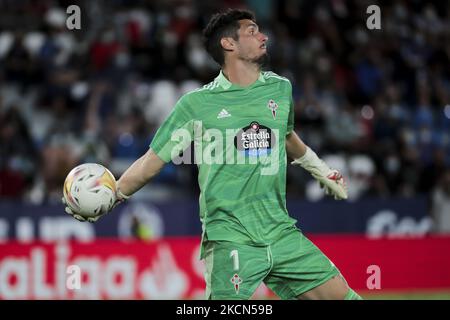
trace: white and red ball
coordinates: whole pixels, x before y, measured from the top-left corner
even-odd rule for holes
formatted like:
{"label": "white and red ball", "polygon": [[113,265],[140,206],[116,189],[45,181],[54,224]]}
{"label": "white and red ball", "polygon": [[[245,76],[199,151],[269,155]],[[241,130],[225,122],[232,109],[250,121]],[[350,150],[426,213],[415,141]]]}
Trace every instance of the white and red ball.
{"label": "white and red ball", "polygon": [[65,179],[63,191],[66,204],[70,207],[72,211],[84,217],[95,217],[108,210],[116,202],[116,180],[112,173],[105,167],[99,164],[91,163],[86,163],[78,166],[71,170]]}

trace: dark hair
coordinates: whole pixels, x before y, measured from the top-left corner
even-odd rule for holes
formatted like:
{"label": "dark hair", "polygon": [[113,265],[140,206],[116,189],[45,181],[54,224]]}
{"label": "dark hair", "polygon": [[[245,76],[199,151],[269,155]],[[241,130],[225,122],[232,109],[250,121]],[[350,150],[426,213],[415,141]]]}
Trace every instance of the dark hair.
{"label": "dark hair", "polygon": [[256,22],[254,14],[250,11],[237,9],[229,9],[225,12],[219,13],[213,15],[205,28],[204,27],[203,34],[204,44],[207,51],[211,56],[219,65],[223,66],[224,62],[224,50],[220,42],[223,37],[231,37],[236,40],[240,39],[237,32],[239,28],[239,20],[248,19]]}

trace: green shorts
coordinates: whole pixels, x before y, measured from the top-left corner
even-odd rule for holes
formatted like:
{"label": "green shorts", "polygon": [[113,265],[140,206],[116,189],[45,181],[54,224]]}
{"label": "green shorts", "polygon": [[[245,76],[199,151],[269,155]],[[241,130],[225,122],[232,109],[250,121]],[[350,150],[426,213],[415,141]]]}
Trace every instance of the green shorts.
{"label": "green shorts", "polygon": [[270,245],[264,246],[256,246],[223,241],[211,241],[206,244],[205,258],[206,270],[205,274],[206,286],[206,299],[250,299],[262,281],[277,295],[282,299],[294,299],[299,295],[312,289],[322,284],[340,273],[331,261],[308,239],[298,230],[288,232],[280,239]]}

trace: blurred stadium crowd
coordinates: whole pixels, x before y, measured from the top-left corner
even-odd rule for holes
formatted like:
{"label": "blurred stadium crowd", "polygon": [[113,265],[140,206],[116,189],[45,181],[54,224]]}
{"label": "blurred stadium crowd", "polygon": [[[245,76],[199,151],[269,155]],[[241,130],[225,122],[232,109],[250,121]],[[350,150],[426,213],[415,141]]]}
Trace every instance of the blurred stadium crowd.
{"label": "blurred stadium crowd", "polygon": [[[381,8],[381,30],[370,30],[366,28],[367,9],[374,1],[229,0],[213,1],[176,0],[55,1],[0,1],[0,198],[14,198],[35,203],[59,201],[64,178],[71,168],[82,162],[98,162],[107,165],[117,176],[147,149],[153,135],[181,95],[212,80],[219,70],[202,47],[201,31],[213,13],[230,7],[248,8],[256,13],[258,24],[269,37],[270,70],[288,78],[293,82],[296,116],[296,129],[300,136],[331,165],[342,170],[347,175],[351,200],[367,197],[412,197],[425,193],[432,201],[432,209],[450,213],[450,3],[446,1],[376,1]],[[196,194],[196,167],[168,165],[143,196],[159,198]],[[323,194],[303,170],[289,167],[288,172],[288,194],[318,201]],[[66,7],[77,3],[81,8],[81,30],[68,30]]]}

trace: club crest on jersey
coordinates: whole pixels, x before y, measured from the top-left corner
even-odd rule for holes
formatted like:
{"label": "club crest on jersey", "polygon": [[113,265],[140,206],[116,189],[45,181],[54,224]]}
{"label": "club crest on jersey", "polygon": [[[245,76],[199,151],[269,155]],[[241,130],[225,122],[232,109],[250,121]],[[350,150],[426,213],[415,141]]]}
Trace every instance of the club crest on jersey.
{"label": "club crest on jersey", "polygon": [[230,280],[231,282],[234,286],[236,293],[237,294],[239,294],[239,291],[240,285],[243,281],[239,276],[238,274],[234,274],[232,278]]}
{"label": "club crest on jersey", "polygon": [[274,100],[270,99],[268,102],[267,107],[271,110],[273,118],[274,120],[276,117],[276,110],[278,109],[278,105],[277,104]]}

